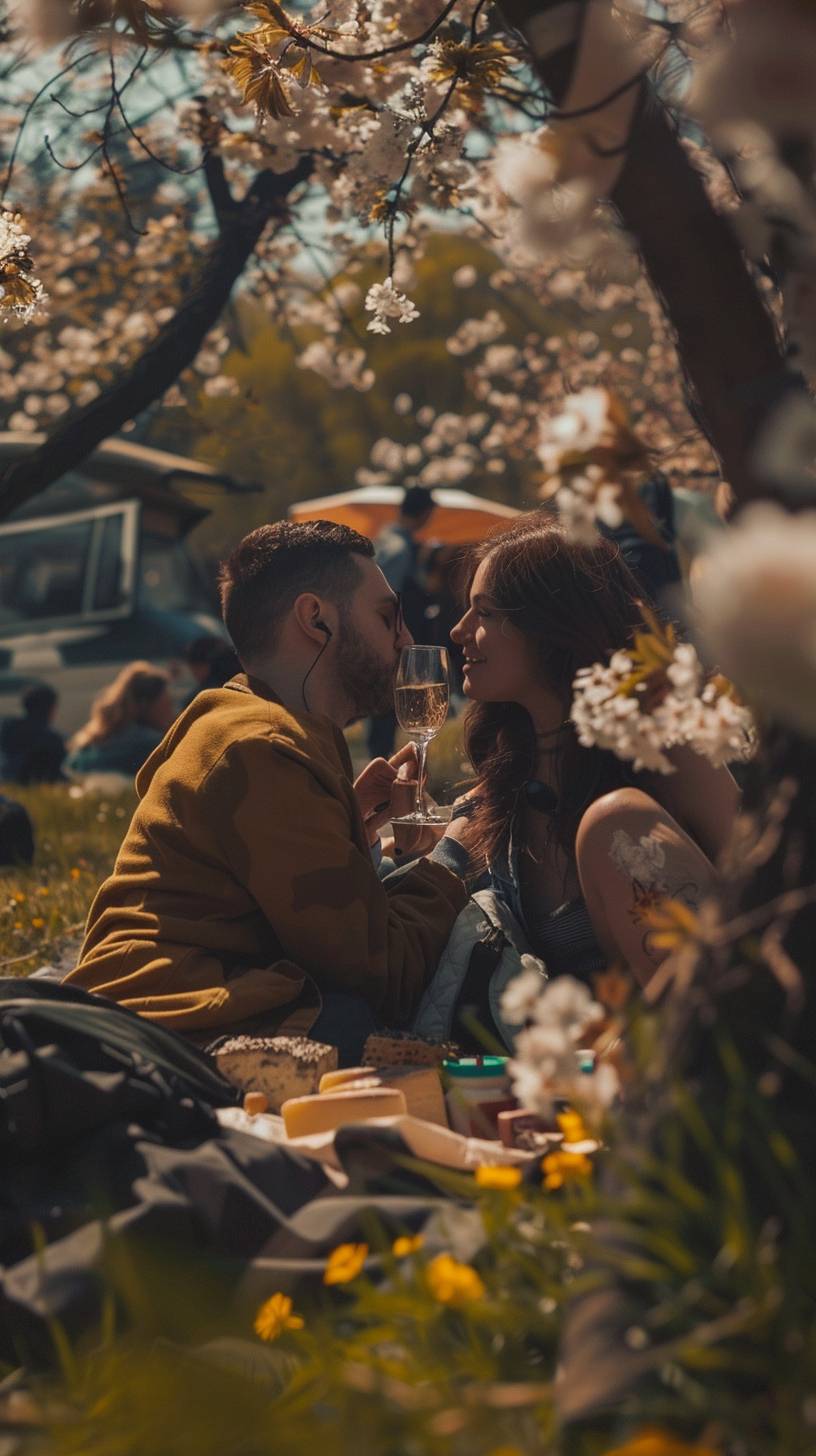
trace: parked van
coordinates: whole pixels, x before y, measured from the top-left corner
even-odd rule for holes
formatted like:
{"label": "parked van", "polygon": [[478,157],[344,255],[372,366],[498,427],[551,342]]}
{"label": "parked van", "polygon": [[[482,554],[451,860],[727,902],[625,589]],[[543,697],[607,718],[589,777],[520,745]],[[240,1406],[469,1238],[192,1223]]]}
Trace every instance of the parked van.
{"label": "parked van", "polygon": [[[180,702],[194,686],[183,659],[191,642],[205,633],[225,636],[212,586],[185,544],[190,530],[209,513],[173,489],[182,483],[232,488],[232,481],[199,462],[114,438],[98,448],[80,467],[53,484],[0,525],[0,718],[16,713],[20,693],[34,682],[46,682],[58,691],[60,702],[55,727],[69,735],[87,720],[91,700],[128,661],[145,658],[171,669]],[[0,468],[40,444],[43,436],[0,432]]]}

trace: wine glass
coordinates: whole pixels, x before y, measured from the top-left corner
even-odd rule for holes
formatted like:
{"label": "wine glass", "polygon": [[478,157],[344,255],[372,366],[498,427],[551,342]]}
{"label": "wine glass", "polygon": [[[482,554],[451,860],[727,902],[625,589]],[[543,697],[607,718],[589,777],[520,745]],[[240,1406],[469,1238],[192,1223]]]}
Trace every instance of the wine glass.
{"label": "wine glass", "polygon": [[446,815],[425,807],[423,785],[427,747],[442,727],[447,717],[449,702],[449,663],[446,648],[414,645],[402,649],[395,681],[395,712],[399,724],[418,747],[418,774],[415,811],[411,814],[395,817],[391,822],[405,824],[438,824],[447,822]]}

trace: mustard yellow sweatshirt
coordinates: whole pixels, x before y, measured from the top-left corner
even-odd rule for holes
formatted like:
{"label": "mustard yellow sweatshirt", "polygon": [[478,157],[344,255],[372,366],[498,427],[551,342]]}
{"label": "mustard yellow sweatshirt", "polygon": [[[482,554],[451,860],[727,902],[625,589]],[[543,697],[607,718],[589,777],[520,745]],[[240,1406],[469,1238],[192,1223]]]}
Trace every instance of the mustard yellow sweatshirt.
{"label": "mustard yellow sweatshirt", "polygon": [[406,1024],[437,963],[467,893],[458,877],[445,867],[422,859],[386,886],[377,876],[353,787],[350,758],[343,734],[326,717],[288,711],[261,682],[240,675],[223,688],[200,694],[175,723],[136,777],[139,802],[111,874],[94,897],[78,967],[66,978],[178,1031],[216,1031],[263,1012],[283,1030],[307,1030],[320,1009],[316,987],[360,993],[389,1025]]}

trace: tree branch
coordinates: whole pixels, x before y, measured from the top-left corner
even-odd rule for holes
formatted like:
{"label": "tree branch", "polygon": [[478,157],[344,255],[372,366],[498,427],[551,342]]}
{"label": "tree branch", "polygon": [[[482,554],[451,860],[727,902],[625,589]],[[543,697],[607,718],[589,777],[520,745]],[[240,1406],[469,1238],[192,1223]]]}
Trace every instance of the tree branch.
{"label": "tree branch", "polygon": [[[764,422],[785,393],[803,389],[803,380],[786,365],[777,332],[728,220],[715,213],[701,179],[680,142],[677,130],[646,77],[639,82],[638,107],[625,163],[611,197],[640,252],[646,270],[675,331],[680,359],[686,375],[689,407],[722,463],[723,471],[741,502],[773,493],[754,469],[752,446]],[[568,90],[577,46],[572,42],[535,61],[536,69],[558,106]],[[557,24],[558,0],[501,0],[506,21],[524,34],[551,11]]]}
{"label": "tree branch", "polygon": [[179,309],[126,371],[91,403],[70,413],[39,448],[7,468],[0,476],[0,521],[68,471],[78,466],[97,446],[161,396],[195,358],[205,338],[220,315],[237,280],[271,219],[285,216],[286,201],[294,188],[308,177],[313,163],[307,155],[292,170],[278,175],[267,170],[259,174],[241,202],[234,205],[204,263],[197,280]]}

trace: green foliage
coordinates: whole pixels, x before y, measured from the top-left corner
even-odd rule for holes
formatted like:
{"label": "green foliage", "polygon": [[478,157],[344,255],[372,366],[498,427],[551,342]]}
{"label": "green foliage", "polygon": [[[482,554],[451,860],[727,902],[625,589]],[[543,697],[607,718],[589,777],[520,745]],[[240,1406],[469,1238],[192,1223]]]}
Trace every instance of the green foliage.
{"label": "green foliage", "polygon": [[81,932],[92,897],[102,879],[109,874],[134,805],[133,793],[85,793],[64,785],[24,788],[15,786],[11,792],[14,798],[25,805],[35,827],[36,851],[32,867],[0,869],[0,943],[3,948],[2,974],[27,974],[37,966],[59,955],[65,937],[75,937]]}

